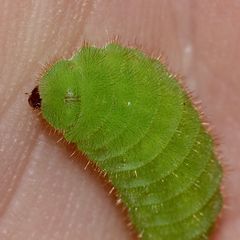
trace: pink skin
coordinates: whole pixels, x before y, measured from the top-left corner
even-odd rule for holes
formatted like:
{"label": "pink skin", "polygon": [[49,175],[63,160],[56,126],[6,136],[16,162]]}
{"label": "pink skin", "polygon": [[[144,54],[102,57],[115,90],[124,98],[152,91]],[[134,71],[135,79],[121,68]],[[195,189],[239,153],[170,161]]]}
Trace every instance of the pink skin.
{"label": "pink skin", "polygon": [[115,207],[113,198],[108,196],[105,184],[90,167],[83,169],[87,162],[82,156],[70,157],[73,150],[62,143],[56,143],[59,137],[55,135],[39,121],[36,112],[32,111],[27,102],[26,92],[30,92],[35,86],[43,65],[55,57],[70,56],[73,51],[81,46],[84,40],[100,46],[118,35],[122,44],[141,45],[144,51],[157,57],[161,52],[167,61],[170,68],[183,77],[185,83],[202,102],[202,107],[213,127],[220,144],[219,148],[225,170],[224,186],[225,206],[211,240],[240,240],[240,166],[239,162],[240,122],[239,100],[240,84],[240,69],[239,64],[240,56],[239,37],[240,5],[238,0],[225,0],[220,1],[164,0],[139,1],[135,0],[109,1],[90,0],[74,1],[64,0],[54,1],[40,0],[36,1],[24,0],[0,0],[1,11],[0,18],[0,69],[1,73],[0,98],[1,105],[0,142],[1,161],[0,166],[0,239],[15,240],[37,239],[66,240],[100,240],[113,240],[132,239],[125,223],[123,214]]}

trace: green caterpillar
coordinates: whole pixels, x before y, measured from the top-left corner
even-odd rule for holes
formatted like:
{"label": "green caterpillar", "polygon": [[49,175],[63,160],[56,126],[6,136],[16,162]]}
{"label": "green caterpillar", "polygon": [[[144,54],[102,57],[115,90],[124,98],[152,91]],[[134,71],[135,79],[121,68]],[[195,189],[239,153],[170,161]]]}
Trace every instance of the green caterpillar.
{"label": "green caterpillar", "polygon": [[34,89],[29,99],[30,106],[41,109],[43,117],[55,128],[59,130],[69,142],[75,143],[79,150],[86,154],[107,176],[117,190],[118,196],[127,207],[130,219],[133,225],[137,230],[141,239],[146,240],[195,240],[206,239],[221,208],[222,202],[220,191],[220,186],[222,171],[213,150],[213,141],[211,137],[201,124],[198,112],[194,108],[189,98],[173,75],[168,72],[165,66],[158,61],[148,57],[143,53],[136,49],[122,47],[118,44],[110,44],[105,47],[99,48],[86,46],[82,48],[69,60],[60,60],[44,73],[40,81],[40,85]]}

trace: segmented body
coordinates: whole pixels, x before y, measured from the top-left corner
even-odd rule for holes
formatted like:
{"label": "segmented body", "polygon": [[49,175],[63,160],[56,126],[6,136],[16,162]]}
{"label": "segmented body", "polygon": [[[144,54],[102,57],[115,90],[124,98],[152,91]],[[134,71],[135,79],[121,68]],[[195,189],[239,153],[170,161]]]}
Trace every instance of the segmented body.
{"label": "segmented body", "polygon": [[72,142],[104,171],[116,189],[119,197],[127,207],[131,221],[144,240],[173,240],[207,239],[207,235],[221,208],[221,197],[219,189],[221,177],[221,169],[213,150],[213,140],[203,127],[200,121],[198,113],[193,106],[189,98],[178,82],[159,61],[151,59],[136,49],[124,48],[116,44],[109,44],[105,48],[83,47],[72,59],[59,61],[49,69],[40,81],[40,94],[42,101],[41,109],[43,116],[53,127],[62,131],[66,139]]}

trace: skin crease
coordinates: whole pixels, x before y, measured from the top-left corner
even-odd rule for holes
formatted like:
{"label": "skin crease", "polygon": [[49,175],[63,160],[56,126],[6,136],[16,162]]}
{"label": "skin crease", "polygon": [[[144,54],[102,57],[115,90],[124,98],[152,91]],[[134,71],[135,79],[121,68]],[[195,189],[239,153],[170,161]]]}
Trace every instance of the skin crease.
{"label": "skin crease", "polygon": [[240,20],[240,3],[236,0],[215,1],[169,0],[132,0],[112,1],[108,0],[56,1],[39,0],[35,1],[25,0],[0,0],[1,11],[0,20],[0,71],[1,75],[0,96],[0,157],[0,239],[9,240],[49,239],[54,240],[80,239],[89,240],[123,240],[132,238],[124,221],[124,215],[114,205],[114,198],[108,195],[109,188],[106,184],[90,166],[84,169],[88,160],[78,154],[72,157],[73,148],[61,142],[56,143],[60,137],[55,134],[38,119],[37,113],[32,111],[27,102],[26,92],[30,93],[35,86],[43,65],[57,57],[70,57],[72,52],[83,45],[83,40],[101,46],[116,36],[120,37],[120,42],[126,45],[140,45],[144,51],[156,57],[162,53],[171,70],[184,77],[184,82],[202,102],[201,106],[209,120],[220,144],[219,149],[225,172],[223,188],[226,203],[211,240],[240,240],[240,173],[239,155],[240,129],[239,94],[240,90],[240,70],[239,66],[240,54],[239,40],[240,32],[237,24]]}

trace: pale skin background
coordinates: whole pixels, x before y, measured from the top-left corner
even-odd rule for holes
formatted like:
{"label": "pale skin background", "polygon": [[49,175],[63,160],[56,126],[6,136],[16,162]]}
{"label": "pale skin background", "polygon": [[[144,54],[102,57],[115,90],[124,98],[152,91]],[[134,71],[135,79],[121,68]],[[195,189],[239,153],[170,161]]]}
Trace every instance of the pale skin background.
{"label": "pale skin background", "polygon": [[157,57],[161,52],[167,61],[171,70],[183,77],[185,83],[201,101],[202,108],[210,121],[219,140],[222,161],[225,167],[224,192],[226,198],[223,212],[212,239],[217,240],[240,240],[240,163],[239,159],[240,125],[239,97],[240,87],[240,69],[239,65],[240,55],[240,1],[236,0],[215,1],[203,0],[199,1],[187,0],[86,0],[79,1],[67,0],[55,1],[51,0],[0,0],[0,107],[0,239],[5,240],[80,240],[124,240],[132,239],[124,221],[124,216],[114,203],[114,199],[107,194],[109,189],[91,168],[84,169],[87,161],[78,156],[70,157],[73,150],[62,143],[56,143],[59,137],[55,135],[39,121],[37,114],[28,106],[26,92],[30,92],[37,83],[42,66],[57,56],[69,57],[74,50],[82,46],[84,40],[100,46],[117,36],[124,45],[132,45],[136,42],[141,45],[144,51]]}

